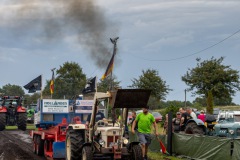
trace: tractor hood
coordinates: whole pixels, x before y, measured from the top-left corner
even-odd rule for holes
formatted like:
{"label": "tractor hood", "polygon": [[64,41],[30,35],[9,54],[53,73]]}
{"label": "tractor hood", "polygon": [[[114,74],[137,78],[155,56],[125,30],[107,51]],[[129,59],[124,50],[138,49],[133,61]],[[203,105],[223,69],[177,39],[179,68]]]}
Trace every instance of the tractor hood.
{"label": "tractor hood", "polygon": [[215,128],[240,128],[240,124],[238,123],[222,123],[221,124],[217,124],[216,123]]}

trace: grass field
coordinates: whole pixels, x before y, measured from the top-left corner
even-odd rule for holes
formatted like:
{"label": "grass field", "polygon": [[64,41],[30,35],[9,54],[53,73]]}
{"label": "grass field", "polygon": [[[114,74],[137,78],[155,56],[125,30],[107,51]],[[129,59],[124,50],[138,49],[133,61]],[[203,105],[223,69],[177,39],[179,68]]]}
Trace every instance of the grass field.
{"label": "grass field", "polygon": [[[27,124],[27,130],[35,130],[36,128],[34,124]],[[6,130],[14,130],[18,129],[17,126],[6,126]]]}

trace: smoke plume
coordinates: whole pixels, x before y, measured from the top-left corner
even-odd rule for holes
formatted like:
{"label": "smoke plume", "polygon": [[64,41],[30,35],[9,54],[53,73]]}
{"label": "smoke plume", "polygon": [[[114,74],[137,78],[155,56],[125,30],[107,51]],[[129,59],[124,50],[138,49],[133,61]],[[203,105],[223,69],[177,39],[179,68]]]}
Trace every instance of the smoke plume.
{"label": "smoke plume", "polygon": [[[16,8],[14,17],[11,17],[17,22],[14,27],[22,28],[20,33],[19,29],[17,34],[27,33],[30,30],[35,31],[35,36],[43,37],[41,41],[54,41],[60,39],[62,39],[67,36],[77,37],[79,44],[90,53],[91,57],[96,63],[100,67],[106,67],[109,61],[109,57],[111,57],[112,52],[109,48],[110,41],[107,40],[110,38],[115,38],[109,36],[116,36],[117,32],[116,25],[111,21],[106,19],[103,8],[98,7],[95,0],[29,0],[15,0],[11,2],[11,7]],[[114,35],[110,35],[114,33],[115,31]]]}

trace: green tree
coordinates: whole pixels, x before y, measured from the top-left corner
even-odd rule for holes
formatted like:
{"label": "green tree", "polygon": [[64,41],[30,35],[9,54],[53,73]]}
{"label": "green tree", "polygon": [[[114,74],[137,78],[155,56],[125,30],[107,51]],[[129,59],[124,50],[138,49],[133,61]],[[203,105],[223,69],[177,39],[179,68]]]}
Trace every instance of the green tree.
{"label": "green tree", "polygon": [[[56,70],[56,75],[57,75],[54,82],[54,92],[52,98],[64,98],[69,99],[76,95],[82,94],[81,93],[82,91],[85,86],[86,82],[86,76],[83,72],[82,69],[77,63],[73,62],[65,62],[60,68]],[[46,87],[44,89],[43,93],[44,97],[49,97],[50,95],[50,87],[49,89],[50,83],[50,79],[47,83]]]}
{"label": "green tree", "polygon": [[158,100],[156,101],[164,100],[166,96],[167,93],[171,90],[167,84],[166,86],[166,82],[162,80],[160,76],[159,76],[157,71],[152,69],[149,69],[145,71],[143,69],[142,74],[143,75],[140,75],[138,79],[136,78],[135,77],[132,81],[133,84],[130,86],[128,87],[134,88],[145,89],[149,89],[153,92],[151,92],[151,96],[155,97]]}
{"label": "green tree", "polygon": [[0,91],[2,95],[15,96],[23,96],[25,94],[23,88],[21,86],[15,85],[8,84],[4,85]]}
{"label": "green tree", "polygon": [[207,113],[213,114],[213,97],[212,92],[213,91],[209,90],[207,96]]}
{"label": "green tree", "polygon": [[[237,70],[234,70],[229,67],[231,66],[223,65],[222,63],[224,59],[223,57],[216,59],[212,57],[210,60],[207,60],[201,61],[201,59],[195,59],[197,60],[197,64],[196,68],[188,69],[187,73],[183,76],[182,75],[182,80],[189,86],[188,90],[193,91],[192,93],[196,95],[196,94],[202,96],[206,99],[207,99],[210,90],[213,97],[212,100],[215,98],[219,98],[220,99],[224,98],[228,98],[234,95],[236,91],[240,89],[239,75]],[[211,104],[209,101],[207,105]],[[209,107],[211,106],[206,106]]]}
{"label": "green tree", "polygon": [[36,104],[38,99],[41,97],[40,93],[35,93],[31,95],[27,94],[24,96],[25,102],[25,104],[23,105],[27,106],[31,104]]}
{"label": "green tree", "polygon": [[98,84],[98,88],[97,88],[99,92],[105,92],[110,91],[108,90],[112,87],[110,86],[113,85],[113,89],[116,88],[120,88],[120,81],[117,81],[117,79],[114,75],[112,79],[110,78],[105,78],[104,80],[100,80],[100,82]]}

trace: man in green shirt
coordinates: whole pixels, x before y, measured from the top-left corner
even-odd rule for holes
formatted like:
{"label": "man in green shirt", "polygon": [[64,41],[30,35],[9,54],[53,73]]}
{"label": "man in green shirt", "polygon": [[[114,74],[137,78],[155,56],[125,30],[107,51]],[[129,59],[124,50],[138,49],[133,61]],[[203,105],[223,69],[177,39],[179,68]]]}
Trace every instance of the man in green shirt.
{"label": "man in green shirt", "polygon": [[143,112],[137,115],[137,116],[133,123],[132,128],[132,133],[135,134],[135,130],[134,129],[136,125],[137,122],[138,126],[138,133],[139,140],[141,144],[143,157],[144,160],[147,160],[147,157],[148,147],[151,143],[151,135],[150,137],[151,131],[151,127],[153,123],[155,131],[156,136],[158,135],[157,126],[154,116],[150,113],[148,112],[149,108],[149,106],[145,106],[147,107],[143,108]]}

